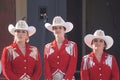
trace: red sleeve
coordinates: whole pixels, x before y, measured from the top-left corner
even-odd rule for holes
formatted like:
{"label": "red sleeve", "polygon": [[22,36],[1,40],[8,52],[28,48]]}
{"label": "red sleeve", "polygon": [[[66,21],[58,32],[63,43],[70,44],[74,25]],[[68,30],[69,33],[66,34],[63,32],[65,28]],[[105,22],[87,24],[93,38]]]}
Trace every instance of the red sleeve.
{"label": "red sleeve", "polygon": [[112,62],[112,79],[110,80],[119,80],[119,70],[117,62],[114,56],[113,55]]}
{"label": "red sleeve", "polygon": [[[87,64],[84,60],[84,56],[82,59],[80,72],[81,80],[89,80],[89,75],[88,71]],[[87,59],[86,60],[87,62]]]}
{"label": "red sleeve", "polygon": [[4,76],[9,80],[19,80],[19,76],[18,78],[13,72],[11,66],[10,56],[8,51],[5,47],[3,50],[2,57],[2,67]]}
{"label": "red sleeve", "polygon": [[41,62],[40,53],[38,53],[38,60],[36,61],[35,70],[33,76],[32,75],[31,80],[39,80],[42,73],[42,67]]}
{"label": "red sleeve", "polygon": [[71,80],[73,77],[76,70],[77,60],[78,55],[77,44],[75,44],[73,48],[73,55],[71,57],[70,62],[68,66],[67,73],[66,71],[64,79],[67,80]]}
{"label": "red sleeve", "polygon": [[45,46],[44,51],[44,72],[45,80],[52,80],[52,73],[51,72],[49,63],[47,57],[47,48]]}

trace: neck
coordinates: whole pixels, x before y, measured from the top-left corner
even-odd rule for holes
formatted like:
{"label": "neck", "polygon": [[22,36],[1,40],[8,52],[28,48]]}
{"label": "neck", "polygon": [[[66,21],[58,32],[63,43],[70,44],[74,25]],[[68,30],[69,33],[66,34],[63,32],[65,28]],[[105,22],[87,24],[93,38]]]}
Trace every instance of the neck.
{"label": "neck", "polygon": [[16,42],[19,48],[25,48],[25,42]]}
{"label": "neck", "polygon": [[103,52],[103,50],[93,50],[94,54],[98,56],[102,56]]}
{"label": "neck", "polygon": [[65,37],[56,37],[56,42],[58,43],[62,43],[65,39]]}

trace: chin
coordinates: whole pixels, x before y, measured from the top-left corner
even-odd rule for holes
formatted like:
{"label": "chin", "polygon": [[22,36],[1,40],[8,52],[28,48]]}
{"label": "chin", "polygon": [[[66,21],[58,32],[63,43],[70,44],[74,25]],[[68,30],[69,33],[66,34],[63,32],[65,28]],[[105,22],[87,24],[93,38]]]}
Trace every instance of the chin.
{"label": "chin", "polygon": [[54,35],[57,37],[58,37],[62,36],[59,34]]}
{"label": "chin", "polygon": [[94,50],[99,50],[99,48],[97,47],[95,47]]}
{"label": "chin", "polygon": [[18,40],[15,42],[26,42],[23,40]]}
{"label": "chin", "polygon": [[102,50],[104,49],[102,49],[97,47],[93,49],[97,51],[98,49],[99,51]]}

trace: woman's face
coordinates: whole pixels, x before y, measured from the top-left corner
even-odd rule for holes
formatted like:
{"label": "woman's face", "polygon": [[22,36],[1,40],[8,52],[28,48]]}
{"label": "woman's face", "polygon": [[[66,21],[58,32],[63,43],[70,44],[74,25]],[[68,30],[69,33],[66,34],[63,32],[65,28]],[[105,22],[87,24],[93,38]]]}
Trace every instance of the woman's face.
{"label": "woman's face", "polygon": [[28,31],[24,30],[15,30],[14,35],[16,43],[17,42],[26,42],[26,41],[28,38]]}
{"label": "woman's face", "polygon": [[61,26],[53,26],[52,30],[53,28],[53,32],[55,36],[55,37],[60,36],[64,36],[65,34],[65,27]]}
{"label": "woman's face", "polygon": [[104,49],[106,46],[105,41],[102,39],[97,38],[93,39],[92,43],[91,46],[92,44],[92,49],[95,50],[104,50]]}

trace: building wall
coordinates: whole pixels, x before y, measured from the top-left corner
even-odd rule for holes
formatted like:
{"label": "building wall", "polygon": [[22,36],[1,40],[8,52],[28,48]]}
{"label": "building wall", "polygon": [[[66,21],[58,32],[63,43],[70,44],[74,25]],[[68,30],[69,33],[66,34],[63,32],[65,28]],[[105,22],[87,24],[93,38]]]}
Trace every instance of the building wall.
{"label": "building wall", "polygon": [[[10,45],[11,44],[13,40],[13,36],[8,32],[8,25],[10,24],[14,24],[15,22],[16,17],[15,10],[16,6],[15,8],[15,0],[8,0],[10,1],[6,0],[0,0],[0,57],[1,59],[2,52],[4,47]],[[0,74],[0,80],[5,80],[4,76],[2,75],[4,74]]]}
{"label": "building wall", "polygon": [[[111,48],[108,50],[106,51],[109,52],[111,54],[113,54],[116,58],[119,66],[120,68],[120,48],[119,50],[120,46],[120,21],[119,23],[120,19],[120,4],[119,6],[120,1],[118,0],[87,0],[87,4],[86,2],[87,6],[86,13],[87,13],[86,18],[87,16],[86,21],[86,34],[90,33],[93,34],[96,29],[101,29],[105,31],[105,34],[110,36],[114,39],[114,43],[112,47],[113,48]],[[86,48],[86,53],[87,53],[92,50],[88,49],[88,47],[86,47]]]}
{"label": "building wall", "polygon": [[[47,43],[51,42],[54,38],[53,34],[47,30],[46,30],[44,26],[45,22],[53,23],[52,22],[52,18],[53,20],[54,16],[62,16],[65,20],[66,18],[66,0],[28,0],[27,5],[27,20],[29,25],[32,25],[36,27],[37,31],[35,35],[30,38],[30,44],[34,45],[38,47],[41,54],[41,55],[43,66],[44,69],[43,55],[44,45]],[[47,16],[42,18],[41,17],[41,9],[45,10]],[[43,74],[41,80],[43,80],[44,79]],[[43,73],[44,75],[44,72]]]}
{"label": "building wall", "polygon": [[[40,51],[42,56],[43,56],[43,49],[45,44],[53,40],[54,38],[53,34],[44,28],[44,26],[45,22],[49,22],[52,23],[52,20],[54,16],[62,16],[65,21],[69,21],[73,23],[74,25],[74,29],[69,33],[65,35],[71,40],[74,41],[78,44],[79,48],[79,53],[81,53],[81,36],[82,20],[81,22],[82,18],[82,0],[75,0],[77,1],[71,0],[38,0],[32,1],[34,0],[28,0],[27,4],[28,9],[27,13],[28,17],[27,15],[27,20],[30,25],[34,25],[37,29],[37,31],[36,35],[35,35],[29,39],[31,39],[31,44],[33,44],[38,47]],[[40,19],[40,9],[42,8],[46,8],[47,20],[43,19]],[[76,72],[77,79],[79,79],[79,75],[80,63],[81,55],[83,54],[79,54],[78,59],[78,64]],[[78,35],[80,36],[75,36]]]}
{"label": "building wall", "polygon": [[21,19],[26,19],[27,17],[27,0],[16,0],[16,21],[20,20]]}
{"label": "building wall", "polygon": [[[77,1],[71,0],[66,0],[68,1],[62,0],[28,0],[27,4],[28,10],[27,16],[27,20],[30,25],[34,25],[37,29],[37,33],[31,39],[30,37],[31,41],[30,43],[33,44],[38,47],[40,51],[42,56],[43,56],[43,49],[45,44],[53,40],[54,38],[53,34],[45,29],[44,26],[45,22],[49,22],[52,23],[52,20],[54,16],[58,15],[62,16],[65,20],[70,21],[74,24],[74,28],[71,32],[67,34],[67,37],[71,40],[75,41],[78,45],[78,51],[79,51],[77,68],[75,76],[76,76],[76,79],[80,79],[79,73],[81,60],[81,57],[91,51],[87,46],[82,44],[84,34],[93,33],[97,29],[103,29],[107,35],[108,35],[112,36],[114,40],[114,44],[112,48],[106,52],[111,52],[109,53],[115,55],[115,56],[120,66],[120,62],[119,57],[120,57],[119,52],[120,43],[119,34],[118,35],[120,28],[119,30],[120,22],[119,24],[120,19],[120,15],[119,17],[120,11],[119,0],[86,0],[85,8],[84,9],[86,10],[82,10],[83,8],[83,3],[82,5],[83,0],[75,0]],[[40,19],[40,9],[42,8],[46,8],[47,19]],[[82,25],[82,18],[85,18],[86,22],[84,28]],[[86,17],[83,17],[82,11],[86,11]],[[85,51],[83,54],[82,51],[82,47],[85,47]],[[86,29],[83,33],[83,28]]]}
{"label": "building wall", "polygon": [[82,53],[82,39],[83,41],[82,36],[82,0],[75,0],[77,1],[73,0],[67,0],[67,20],[71,21],[74,25],[74,29],[69,33],[67,35],[68,38],[73,41],[77,43],[78,49],[78,55],[77,68],[75,74],[76,79],[79,80],[80,80],[80,74],[79,70],[80,72],[80,68]]}

